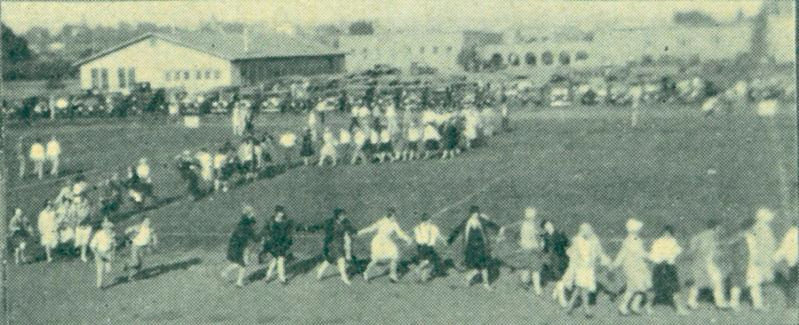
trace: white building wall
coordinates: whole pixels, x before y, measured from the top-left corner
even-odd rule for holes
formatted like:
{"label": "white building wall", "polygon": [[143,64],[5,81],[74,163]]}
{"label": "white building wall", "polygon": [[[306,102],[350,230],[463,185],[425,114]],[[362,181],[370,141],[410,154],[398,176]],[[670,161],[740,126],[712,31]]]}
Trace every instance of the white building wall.
{"label": "white building wall", "polygon": [[383,64],[398,68],[405,71],[415,62],[436,68],[440,71],[452,71],[463,70],[457,63],[457,57],[463,45],[463,35],[459,33],[378,33],[380,34],[357,36],[342,36],[339,41],[339,49],[346,53],[346,71],[354,72],[366,70],[378,64]]}
{"label": "white building wall", "polygon": [[796,27],[795,17],[792,15],[783,15],[781,16],[774,16],[768,17],[768,53],[773,56],[776,61],[782,63],[795,62],[797,50],[795,39]]}
{"label": "white building wall", "polygon": [[150,37],[84,64],[80,68],[81,89],[102,88],[97,79],[93,84],[92,71],[96,71],[99,80],[103,70],[107,71],[108,87],[104,90],[113,92],[124,91],[129,87],[128,82],[120,84],[119,75],[119,68],[124,69],[126,79],[131,68],[135,73],[135,82],[148,82],[155,88],[182,88],[189,92],[198,92],[218,87],[234,85],[238,82],[239,78],[231,63],[224,59],[195,50],[177,45],[157,38]]}

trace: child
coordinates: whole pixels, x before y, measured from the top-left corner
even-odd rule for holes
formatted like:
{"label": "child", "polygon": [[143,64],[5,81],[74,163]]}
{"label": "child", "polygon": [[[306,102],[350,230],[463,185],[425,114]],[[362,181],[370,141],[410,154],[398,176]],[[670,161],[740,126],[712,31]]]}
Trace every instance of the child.
{"label": "child", "polygon": [[113,231],[113,224],[108,219],[104,219],[100,230],[96,231],[91,241],[90,246],[95,257],[96,271],[96,287],[102,290],[104,274],[111,272],[111,262],[114,256],[115,242],[115,235]]}
{"label": "child", "polygon": [[43,209],[38,216],[38,231],[40,235],[40,243],[45,248],[47,263],[52,262],[52,250],[55,249],[59,242],[58,229],[58,224],[53,204],[51,201],[46,201]]}
{"label": "child", "polygon": [[323,135],[323,144],[320,150],[320,156],[318,166],[323,166],[326,160],[330,158],[332,166],[336,166],[337,162],[336,145],[337,145],[335,137],[329,128],[325,128]]}
{"label": "child", "polygon": [[647,256],[642,239],[638,236],[643,225],[641,222],[635,219],[629,219],[626,224],[627,236],[622,243],[621,248],[615,259],[611,265],[611,268],[616,268],[621,266],[626,280],[625,290],[620,300],[619,311],[622,315],[629,315],[628,305],[634,313],[638,314],[641,303],[641,294],[647,296],[645,309],[648,315],[652,313],[652,305],[654,296],[651,291],[652,285],[652,276],[647,263]]}
{"label": "child", "polygon": [[674,237],[674,229],[670,226],[666,226],[663,231],[660,237],[653,241],[650,249],[649,258],[655,264],[652,274],[652,278],[655,300],[662,300],[671,301],[678,314],[682,316],[686,314],[681,301],[679,292],[681,285],[676,264],[677,257],[681,254],[682,250]]}
{"label": "child", "polygon": [[712,220],[707,223],[707,229],[692,237],[689,248],[689,254],[692,258],[692,264],[693,284],[689,290],[687,302],[688,307],[692,309],[698,309],[699,290],[708,287],[712,288],[714,301],[717,308],[724,308],[728,307],[725,297],[724,288],[724,277],[719,268],[716,259],[719,249],[717,236],[720,229],[716,221]]}
{"label": "child", "polygon": [[59,143],[54,136],[53,136],[46,146],[46,158],[51,164],[51,169],[50,174],[57,177],[59,169],[59,159],[61,151],[61,147]]}
{"label": "child", "polygon": [[260,255],[262,260],[265,254],[270,254],[272,258],[269,264],[265,278],[267,282],[272,278],[273,273],[277,268],[278,279],[282,284],[286,284],[287,280],[285,270],[285,264],[286,258],[290,253],[290,249],[293,243],[293,231],[303,230],[302,226],[297,224],[286,216],[284,207],[279,205],[275,207],[274,215],[266,222],[261,233],[261,238],[263,238],[263,249]]}
{"label": "child", "polygon": [[304,166],[308,166],[314,154],[313,145],[313,140],[314,136],[312,134],[312,130],[307,128],[306,129],[303,136],[301,145],[300,156],[302,157]]}
{"label": "child", "polygon": [[354,165],[360,161],[364,163],[368,161],[365,151],[367,150],[367,136],[365,132],[359,127],[355,127],[353,134],[353,141],[354,145],[353,150],[351,162]]}
{"label": "child", "polygon": [[417,159],[419,154],[418,152],[419,148],[419,143],[421,136],[421,131],[418,126],[412,123],[408,124],[406,137],[407,141],[403,151],[402,160],[410,160]]}
{"label": "child", "polygon": [[534,207],[526,207],[524,215],[524,219],[514,224],[518,229],[519,237],[518,242],[521,260],[518,264],[520,278],[523,285],[527,286],[532,285],[536,295],[541,295],[542,291],[541,282],[541,273],[540,273],[542,261],[541,251],[543,247],[538,229],[539,225],[536,221],[537,211]]}
{"label": "child", "polygon": [[361,236],[368,233],[375,233],[370,245],[371,251],[371,259],[364,272],[364,280],[368,282],[369,278],[369,271],[379,263],[388,261],[390,264],[390,280],[393,282],[398,282],[397,269],[400,255],[397,247],[392,238],[393,234],[412,245],[412,240],[400,227],[396,220],[395,215],[396,212],[394,208],[389,208],[386,215],[371,225],[361,230],[357,234]]}
{"label": "child", "polygon": [[235,229],[230,236],[227,252],[227,259],[230,265],[221,272],[221,277],[226,280],[230,271],[237,270],[236,286],[240,288],[244,286],[244,279],[249,252],[249,245],[256,240],[256,236],[254,228],[255,223],[254,216],[254,209],[250,206],[245,206],[242,211],[242,215]]}
{"label": "child", "polygon": [[595,234],[592,227],[587,222],[580,225],[578,234],[573,238],[572,243],[567,252],[569,256],[569,268],[571,272],[567,271],[564,275],[564,284],[568,287],[574,287],[575,289],[568,304],[568,311],[569,315],[577,307],[577,297],[581,298],[586,318],[593,318],[593,314],[590,308],[589,301],[589,295],[596,291],[596,281],[595,276],[597,264],[606,265],[610,263],[609,259],[605,254],[598,238]]}

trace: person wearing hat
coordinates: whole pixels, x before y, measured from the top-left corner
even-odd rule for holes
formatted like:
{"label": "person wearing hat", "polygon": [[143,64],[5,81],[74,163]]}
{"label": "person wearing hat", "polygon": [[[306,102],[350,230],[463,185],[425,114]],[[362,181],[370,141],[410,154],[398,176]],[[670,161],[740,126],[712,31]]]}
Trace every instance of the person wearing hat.
{"label": "person wearing hat", "polygon": [[[426,213],[422,213],[420,217],[421,223],[416,226],[413,230],[414,234],[414,238],[417,245],[417,253],[416,260],[418,263],[414,271],[419,274],[422,282],[426,282],[429,278],[430,274],[439,275],[443,273],[440,257],[435,250],[435,245],[440,241],[446,243],[446,239],[441,235],[440,228],[430,220],[430,216]],[[433,268],[430,270],[426,269],[429,264]]]}
{"label": "person wearing hat", "polygon": [[467,218],[462,221],[453,231],[448,238],[447,242],[450,246],[462,233],[464,242],[464,261],[465,267],[469,270],[466,275],[466,280],[469,285],[478,274],[482,276],[482,282],[485,289],[491,290],[488,274],[488,269],[492,262],[490,253],[489,236],[488,230],[504,233],[503,228],[492,221],[484,214],[480,210],[478,206],[471,206]]}
{"label": "person wearing hat", "polygon": [[230,265],[221,272],[221,277],[226,280],[231,271],[237,270],[236,287],[244,287],[244,278],[248,261],[249,249],[250,243],[255,242],[257,238],[254,228],[256,222],[254,219],[254,210],[250,205],[245,205],[242,209],[242,214],[236,227],[230,236],[227,251],[227,259]]}
{"label": "person wearing hat", "polygon": [[[523,219],[505,227],[507,229],[513,229],[517,231],[518,235],[518,240],[517,242],[519,247],[518,256],[515,267],[519,270],[519,274],[522,285],[526,287],[532,285],[536,295],[542,295],[541,271],[542,263],[542,251],[543,245],[539,231],[540,226],[536,220],[537,212],[536,208],[532,207],[527,207],[524,211]],[[504,233],[499,236],[504,238]]]}
{"label": "person wearing hat", "polygon": [[94,255],[96,267],[96,286],[101,289],[103,288],[104,274],[111,272],[111,262],[113,259],[116,242],[115,241],[115,235],[113,229],[113,225],[106,217],[103,221],[99,230],[95,232],[90,243],[90,247]]}
{"label": "person wearing hat", "polygon": [[581,298],[586,318],[592,318],[593,314],[590,307],[589,296],[595,292],[597,288],[596,279],[596,271],[598,264],[606,266],[610,264],[610,259],[605,255],[599,239],[596,235],[591,225],[586,222],[580,225],[577,235],[572,239],[572,243],[567,252],[569,259],[569,266],[567,270],[564,274],[564,285],[568,288],[574,287],[575,291],[573,292],[570,300],[567,305],[568,313],[571,314],[576,307],[577,297]]}
{"label": "person wearing hat", "polygon": [[394,208],[388,208],[386,215],[367,227],[360,230],[356,235],[361,236],[371,233],[375,234],[371,241],[370,246],[371,256],[370,261],[363,273],[364,280],[368,282],[369,278],[369,272],[380,263],[388,261],[390,264],[390,280],[393,282],[398,282],[398,278],[397,269],[400,257],[399,250],[392,237],[395,235],[410,245],[414,242],[401,228],[397,222],[395,216],[396,212]]}
{"label": "person wearing hat", "polygon": [[719,252],[718,236],[721,229],[717,221],[711,220],[707,222],[707,228],[703,231],[693,236],[690,240],[688,254],[692,260],[691,270],[693,284],[689,289],[687,304],[690,309],[697,309],[700,290],[706,288],[712,288],[714,303],[717,308],[727,308],[728,306],[725,295],[724,286],[724,277],[717,263],[717,259]]}
{"label": "person wearing hat", "polygon": [[347,286],[351,284],[347,270],[347,261],[352,260],[351,247],[351,237],[357,232],[349,220],[344,209],[336,208],[333,212],[333,216],[320,224],[314,225],[307,228],[308,232],[324,231],[323,252],[324,259],[320,264],[317,270],[317,279],[321,281],[327,268],[332,264],[337,265],[341,279]]}
{"label": "person wearing hat", "polygon": [[285,270],[285,262],[286,258],[290,253],[290,249],[293,243],[293,232],[304,230],[303,226],[296,223],[285,214],[285,209],[282,205],[277,205],[274,210],[274,214],[265,223],[260,234],[262,241],[262,251],[259,255],[260,262],[263,263],[267,254],[272,256],[268,266],[265,281],[270,281],[275,270],[277,268],[278,280],[285,285],[287,281]]}
{"label": "person wearing hat", "polygon": [[652,242],[649,254],[649,260],[655,264],[652,274],[652,280],[654,295],[653,301],[664,301],[671,302],[679,315],[686,315],[680,296],[681,284],[676,263],[678,256],[682,253],[682,249],[678,243],[674,236],[674,229],[670,226],[665,226],[660,237],[659,237]]}
{"label": "person wearing hat", "polygon": [[651,305],[653,301],[651,272],[647,263],[647,253],[644,247],[643,241],[639,236],[643,223],[636,219],[628,219],[626,224],[627,236],[622,243],[620,250],[613,261],[610,266],[611,269],[621,267],[624,274],[626,286],[623,294],[620,300],[618,310],[623,315],[628,315],[630,310],[637,314],[639,313],[641,305],[641,295],[647,296],[645,309],[648,315],[652,313]]}
{"label": "person wearing hat", "polygon": [[38,177],[39,179],[43,179],[44,175],[44,164],[46,160],[46,151],[45,147],[42,143],[41,139],[37,138],[30,148],[29,155],[30,160],[33,162],[34,168],[34,172]]}
{"label": "person wearing hat", "polygon": [[50,174],[53,176],[57,176],[59,171],[59,159],[61,152],[61,146],[58,140],[53,135],[50,140],[46,146],[46,156],[48,161],[50,162],[51,166]]}
{"label": "person wearing hat", "polygon": [[39,235],[40,235],[40,244],[45,248],[47,262],[52,262],[52,250],[55,249],[59,242],[58,229],[58,224],[53,203],[49,200],[44,203],[44,209],[39,213],[37,222]]}
{"label": "person wearing hat", "polygon": [[125,234],[130,240],[130,256],[129,261],[124,268],[129,272],[128,276],[128,280],[132,281],[136,275],[140,272],[143,264],[143,257],[145,249],[157,245],[157,238],[150,225],[150,220],[148,217],[144,217],[140,222],[129,227],[125,230]]}
{"label": "person wearing hat", "polygon": [[742,223],[742,233],[737,238],[734,250],[735,254],[733,272],[730,277],[732,284],[730,291],[730,307],[736,311],[740,309],[741,290],[748,287],[753,309],[760,311],[765,310],[765,304],[762,293],[762,285],[773,280],[774,272],[773,266],[774,262],[773,258],[777,245],[771,226],[774,215],[772,211],[762,207],[757,212],[754,220],[749,219]]}

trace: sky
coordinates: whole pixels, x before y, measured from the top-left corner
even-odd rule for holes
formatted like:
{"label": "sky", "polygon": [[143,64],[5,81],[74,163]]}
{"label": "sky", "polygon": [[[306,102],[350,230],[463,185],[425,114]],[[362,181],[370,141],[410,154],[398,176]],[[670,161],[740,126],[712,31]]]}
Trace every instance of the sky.
{"label": "sky", "polygon": [[215,1],[198,0],[194,1],[71,1],[53,2],[31,1],[2,1],[0,15],[2,21],[16,31],[23,32],[34,26],[42,26],[55,31],[65,24],[87,23],[92,26],[100,25],[113,26],[121,22],[148,22],[192,28],[213,18],[223,21],[237,21],[277,26],[288,23],[306,25],[363,19],[374,20],[385,26],[416,26],[435,25],[439,27],[459,29],[465,28],[504,27],[518,25],[563,25],[591,27],[608,24],[626,26],[661,24],[669,21],[675,11],[697,9],[705,11],[722,20],[731,20],[740,9],[747,15],[755,14],[761,4],[761,0],[703,0],[681,1],[659,0],[596,1],[562,0],[328,0],[237,0]]}

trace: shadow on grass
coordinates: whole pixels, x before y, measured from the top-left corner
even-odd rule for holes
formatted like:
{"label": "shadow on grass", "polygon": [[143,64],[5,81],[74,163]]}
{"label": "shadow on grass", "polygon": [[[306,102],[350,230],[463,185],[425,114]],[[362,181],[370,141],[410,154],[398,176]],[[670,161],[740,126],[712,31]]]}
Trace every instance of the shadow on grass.
{"label": "shadow on grass", "polygon": [[109,289],[118,285],[130,282],[150,279],[155,278],[164,274],[180,270],[187,270],[191,267],[202,263],[202,259],[196,257],[187,260],[171,263],[161,264],[140,270],[138,274],[131,279],[130,280],[127,276],[117,277],[113,283],[104,289]]}

